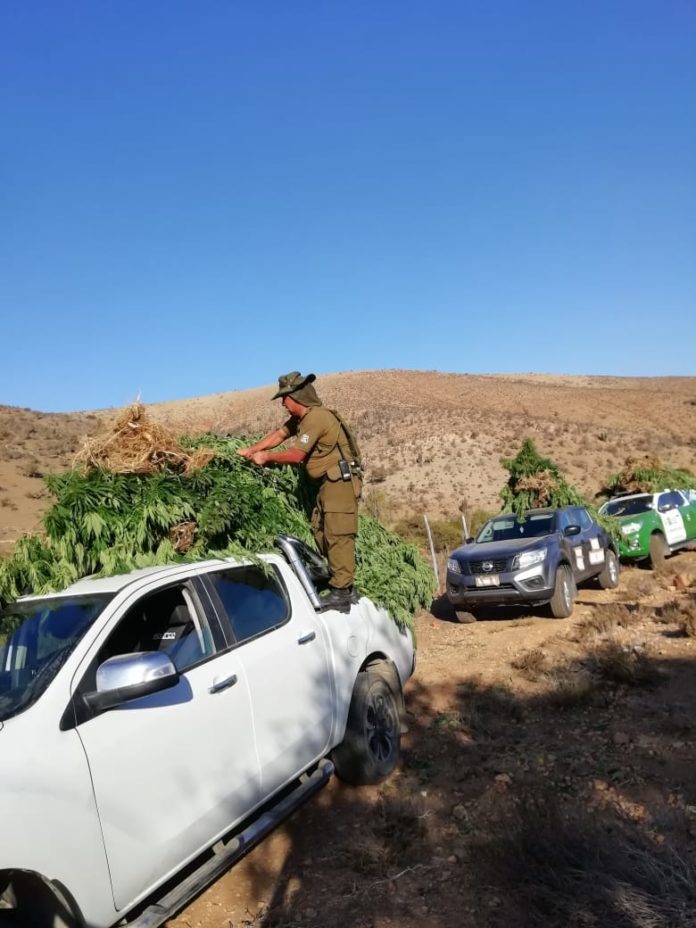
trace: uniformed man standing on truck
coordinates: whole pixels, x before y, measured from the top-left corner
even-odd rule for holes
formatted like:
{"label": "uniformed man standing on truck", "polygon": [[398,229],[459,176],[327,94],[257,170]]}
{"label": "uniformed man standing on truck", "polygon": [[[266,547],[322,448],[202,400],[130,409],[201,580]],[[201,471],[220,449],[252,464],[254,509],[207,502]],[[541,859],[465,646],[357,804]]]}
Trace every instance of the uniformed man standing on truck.
{"label": "uniformed man standing on truck", "polygon": [[[261,467],[271,463],[304,464],[308,475],[319,482],[319,489],[311,524],[316,543],[329,562],[330,590],[321,600],[328,608],[347,609],[352,599],[355,570],[355,542],[358,525],[357,507],[362,487],[362,473],[359,448],[349,428],[338,413],[323,406],[313,385],[315,374],[304,375],[295,371],[280,377],[278,389],[272,399],[282,398],[282,404],[290,416],[284,425],[266,435],[254,445],[237,452]],[[272,451],[292,436],[296,437],[296,447],[279,451]]]}

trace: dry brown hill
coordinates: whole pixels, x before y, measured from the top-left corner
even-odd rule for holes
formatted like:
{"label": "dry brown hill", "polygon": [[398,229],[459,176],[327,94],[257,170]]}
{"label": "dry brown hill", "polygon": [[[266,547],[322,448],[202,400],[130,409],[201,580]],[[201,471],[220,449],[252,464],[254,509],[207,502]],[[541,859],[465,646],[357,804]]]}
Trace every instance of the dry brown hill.
{"label": "dry brown hill", "polygon": [[[461,506],[494,510],[505,475],[499,458],[515,454],[524,436],[532,436],[541,452],[552,457],[575,485],[587,494],[594,494],[608,474],[618,469],[628,455],[657,454],[672,465],[696,470],[696,378],[624,378],[528,374],[487,376],[390,370],[321,375],[316,385],[326,404],[340,409],[354,425],[368,465],[366,497],[387,519],[426,511],[434,517],[456,515]],[[0,536],[5,550],[20,533],[36,527],[46,501],[38,475],[67,467],[84,436],[93,433],[114,411],[50,414],[0,406]],[[282,408],[268,401],[274,388],[269,386],[160,404],[149,408],[154,415],[182,430],[245,434],[263,431],[281,422]]]}

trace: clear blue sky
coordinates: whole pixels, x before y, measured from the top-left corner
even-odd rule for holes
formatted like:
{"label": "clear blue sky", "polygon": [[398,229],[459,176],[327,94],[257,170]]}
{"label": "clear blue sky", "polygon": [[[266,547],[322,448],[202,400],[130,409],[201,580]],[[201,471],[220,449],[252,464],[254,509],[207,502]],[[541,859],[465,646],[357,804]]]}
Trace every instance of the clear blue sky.
{"label": "clear blue sky", "polygon": [[57,411],[124,404],[139,392],[150,402],[261,385],[294,368],[322,372],[396,367],[476,372],[531,371],[629,375],[696,374],[696,4],[690,0],[490,0],[352,0],[186,0],[5,0],[0,11],[0,301],[2,320],[0,402]]}

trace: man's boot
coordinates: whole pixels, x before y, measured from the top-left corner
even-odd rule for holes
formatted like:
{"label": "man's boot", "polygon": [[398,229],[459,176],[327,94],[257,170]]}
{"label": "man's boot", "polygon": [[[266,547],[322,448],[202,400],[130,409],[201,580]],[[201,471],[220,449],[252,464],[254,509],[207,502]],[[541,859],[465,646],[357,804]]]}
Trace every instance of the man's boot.
{"label": "man's boot", "polygon": [[331,609],[344,612],[349,612],[351,604],[353,601],[353,588],[352,587],[340,588],[329,587],[328,592],[320,597],[323,610],[327,610]]}

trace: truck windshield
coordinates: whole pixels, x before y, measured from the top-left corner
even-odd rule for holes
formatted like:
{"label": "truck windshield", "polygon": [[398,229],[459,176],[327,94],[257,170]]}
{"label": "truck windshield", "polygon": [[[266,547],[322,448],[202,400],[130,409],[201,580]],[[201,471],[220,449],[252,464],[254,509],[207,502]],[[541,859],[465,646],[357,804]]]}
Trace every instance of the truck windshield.
{"label": "truck windshield", "polygon": [[606,503],[602,510],[603,513],[610,516],[619,517],[635,515],[646,513],[653,508],[651,495],[615,500]]}
{"label": "truck windshield", "polygon": [[48,598],[14,603],[0,613],[0,721],[4,721],[29,707],[40,697],[68,658],[75,646],[113,596],[101,595]]}
{"label": "truck windshield", "polygon": [[477,543],[496,541],[508,541],[525,538],[542,537],[555,531],[555,522],[554,513],[540,513],[538,514],[525,514],[524,522],[512,515],[495,518],[484,525],[476,539]]}

